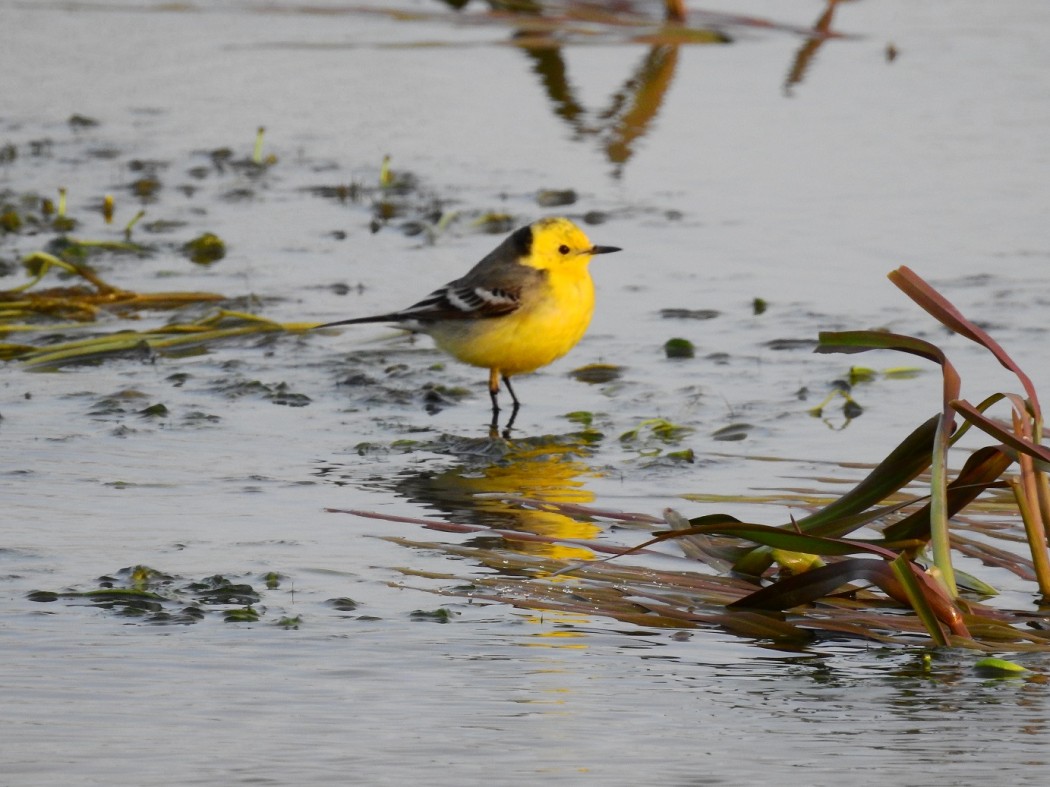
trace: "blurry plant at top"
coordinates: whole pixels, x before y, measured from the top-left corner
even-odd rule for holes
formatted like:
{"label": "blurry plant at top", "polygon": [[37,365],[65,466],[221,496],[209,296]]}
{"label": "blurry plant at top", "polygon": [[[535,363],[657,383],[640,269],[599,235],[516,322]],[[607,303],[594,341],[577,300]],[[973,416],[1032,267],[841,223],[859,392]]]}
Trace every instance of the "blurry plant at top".
{"label": "blurry plant at top", "polygon": [[672,11],[668,3],[668,21],[658,27],[648,21],[649,31],[642,37],[649,46],[646,52],[616,90],[608,96],[603,106],[589,107],[585,105],[571,79],[569,65],[563,53],[564,33],[559,27],[581,22],[592,24],[601,23],[619,30],[628,22],[641,23],[642,15],[621,11],[599,12],[590,4],[574,14],[570,11],[554,17],[551,24],[539,24],[531,17],[518,25],[514,40],[528,58],[544,89],[556,115],[566,122],[579,138],[598,137],[607,158],[614,166],[614,175],[620,176],[623,167],[632,157],[637,141],[646,135],[665,101],[677,68],[679,46],[684,43],[724,43],[729,40],[720,32],[705,28],[686,27],[680,7]]}
{"label": "blurry plant at top", "polygon": [[823,12],[814,25],[811,34],[807,35],[802,45],[798,51],[785,79],[783,89],[785,95],[790,97],[794,87],[802,82],[808,70],[812,65],[819,50],[827,40],[835,35],[832,28],[834,13],[841,0],[825,0],[826,6]]}
{"label": "blurry plant at top", "polygon": [[[600,8],[600,4],[574,2],[576,3],[555,2],[539,0],[481,0],[481,4],[485,4],[494,11],[498,11],[514,13],[538,13],[545,8],[573,5],[584,7],[591,6]],[[665,14],[667,20],[681,22],[686,18],[685,0],[652,0],[648,5],[654,5],[658,1],[663,6]],[[456,10],[460,10],[470,4],[471,0],[438,0],[444,4]],[[625,5],[628,7],[640,5],[636,2],[618,3],[620,11]]]}
{"label": "blurry plant at top", "polygon": [[[633,154],[637,141],[647,133],[660,110],[674,78],[680,44],[728,43],[729,37],[719,29],[689,24],[683,0],[668,0],[660,4],[635,2],[611,4],[579,2],[538,2],[534,0],[488,0],[486,21],[508,25],[514,29],[511,42],[525,53],[539,79],[556,115],[568,124],[578,138],[598,138],[617,177]],[[587,107],[570,77],[570,68],[563,51],[565,47],[576,43],[625,40],[648,45],[646,53],[601,106]],[[458,11],[470,4],[455,0],[442,0]],[[653,13],[659,7],[663,14]]]}
{"label": "blurry plant at top", "polygon": [[[507,44],[523,49],[556,115],[569,126],[578,140],[597,138],[617,178],[633,155],[639,140],[649,133],[667,97],[677,69],[680,45],[732,43],[729,31],[737,29],[775,31],[803,40],[783,83],[784,94],[790,97],[792,88],[802,82],[826,39],[843,37],[833,29],[833,16],[841,0],[827,0],[822,14],[812,26],[802,26],[755,16],[699,9],[687,10],[685,0],[621,0],[617,3],[570,0],[438,0],[457,13],[450,18],[463,25],[509,27],[513,32]],[[565,50],[573,45],[594,43],[643,44],[648,49],[601,105],[587,106],[571,77]],[[367,13],[386,13],[398,20],[448,21],[449,15],[403,12],[364,7]]]}

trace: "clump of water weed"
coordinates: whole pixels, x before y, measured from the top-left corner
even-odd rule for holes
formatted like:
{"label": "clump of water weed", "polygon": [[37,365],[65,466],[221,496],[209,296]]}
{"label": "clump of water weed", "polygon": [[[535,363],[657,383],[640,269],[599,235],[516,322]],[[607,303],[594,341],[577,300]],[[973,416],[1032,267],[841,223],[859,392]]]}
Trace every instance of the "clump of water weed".
{"label": "clump of water weed", "polygon": [[[254,623],[264,621],[288,591],[281,588],[283,575],[272,570],[262,577],[262,587],[238,577],[221,574],[192,579],[171,574],[143,565],[135,565],[100,577],[87,589],[35,590],[27,594],[28,600],[40,603],[62,603],[67,606],[88,606],[145,624],[154,625],[188,625],[210,620],[238,623]],[[297,629],[304,624],[304,613],[290,615],[276,611],[273,618],[274,625],[287,629]],[[326,604],[342,611],[353,611],[358,605],[347,598]]]}
{"label": "clump of water weed", "polygon": [[206,232],[186,243],[183,248],[184,253],[192,262],[203,265],[211,264],[225,257],[226,253],[226,246],[224,241],[214,233]]}

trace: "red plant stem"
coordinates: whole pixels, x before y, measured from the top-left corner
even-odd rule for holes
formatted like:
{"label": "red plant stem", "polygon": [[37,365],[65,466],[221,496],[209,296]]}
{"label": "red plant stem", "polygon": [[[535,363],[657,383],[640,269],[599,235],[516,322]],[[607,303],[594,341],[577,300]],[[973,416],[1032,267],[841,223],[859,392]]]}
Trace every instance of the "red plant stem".
{"label": "red plant stem", "polygon": [[983,346],[993,354],[1003,367],[1012,372],[1022,384],[1034,417],[1035,424],[1034,433],[1036,443],[1041,439],[1043,418],[1040,405],[1034,385],[1029,377],[988,333],[962,315],[956,307],[907,266],[902,266],[889,275],[890,280],[929,313],[953,331]]}
{"label": "red plant stem", "polygon": [[[1039,478],[1042,474],[1037,471],[1032,456],[1021,452],[1018,456],[1020,472],[1020,487],[1014,490],[1016,495],[1022,495],[1024,504],[1021,510],[1032,555],[1037,581],[1043,596],[1050,596],[1050,557],[1048,553],[1046,522]],[[1013,432],[1028,440],[1032,439],[1033,419],[1024,407],[1022,402],[1015,402],[1012,417]],[[1019,507],[1022,498],[1018,497]]]}

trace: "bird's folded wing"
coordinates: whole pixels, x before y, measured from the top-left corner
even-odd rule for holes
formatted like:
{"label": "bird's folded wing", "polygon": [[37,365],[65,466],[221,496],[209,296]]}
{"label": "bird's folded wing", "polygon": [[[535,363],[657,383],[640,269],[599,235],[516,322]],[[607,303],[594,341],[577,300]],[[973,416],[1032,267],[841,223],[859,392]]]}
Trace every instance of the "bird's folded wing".
{"label": "bird's folded wing", "polygon": [[433,292],[424,299],[398,313],[399,319],[425,321],[476,319],[503,316],[517,310],[521,305],[520,289],[482,287],[454,282]]}

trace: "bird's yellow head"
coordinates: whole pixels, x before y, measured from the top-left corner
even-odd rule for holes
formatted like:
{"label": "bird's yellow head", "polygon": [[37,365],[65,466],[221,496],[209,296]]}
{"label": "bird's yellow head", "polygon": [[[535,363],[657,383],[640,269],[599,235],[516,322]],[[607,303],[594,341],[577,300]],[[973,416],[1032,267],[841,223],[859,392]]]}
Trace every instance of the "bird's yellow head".
{"label": "bird's yellow head", "polygon": [[528,236],[521,239],[528,242],[527,250],[519,259],[520,263],[542,270],[556,270],[567,267],[585,267],[592,255],[620,251],[617,247],[594,245],[580,228],[567,218],[545,218],[535,222],[527,228]]}

